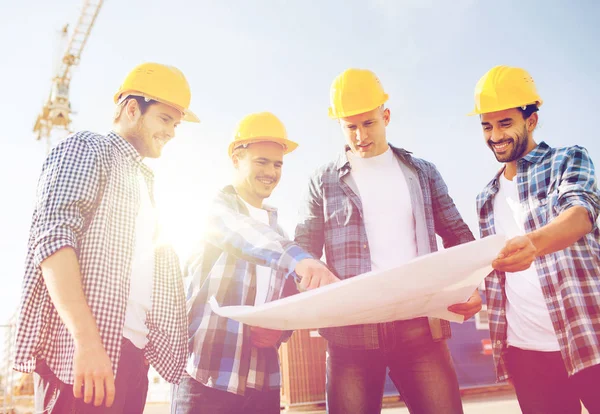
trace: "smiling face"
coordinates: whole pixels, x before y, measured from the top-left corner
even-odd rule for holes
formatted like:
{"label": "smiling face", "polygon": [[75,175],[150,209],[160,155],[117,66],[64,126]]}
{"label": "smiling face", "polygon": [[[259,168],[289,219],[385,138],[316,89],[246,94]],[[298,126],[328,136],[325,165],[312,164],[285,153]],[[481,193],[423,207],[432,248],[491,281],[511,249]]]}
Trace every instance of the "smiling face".
{"label": "smiling face", "polygon": [[284,148],[280,144],[268,141],[252,143],[245,148],[240,148],[233,153],[232,158],[235,170],[234,185],[238,193],[245,201],[254,206],[260,208],[264,199],[268,198],[277,185],[281,177],[283,162]]}
{"label": "smiling face", "polygon": [[386,127],[389,123],[390,119],[390,109],[385,109],[382,106],[368,112],[352,116],[338,119],[348,145],[353,153],[358,156],[364,158],[372,157],[383,154],[387,150],[388,146],[386,138]]}
{"label": "smiling face", "polygon": [[506,163],[514,163],[535,148],[536,144],[532,137],[532,133],[537,123],[538,117],[537,113],[533,113],[525,120],[523,114],[518,108],[513,108],[501,111],[488,113],[481,115],[481,123],[483,130],[485,142],[492,151],[499,162]]}
{"label": "smiling face", "polygon": [[168,105],[158,102],[144,105],[135,99],[130,99],[125,103],[123,108],[116,121],[118,128],[117,132],[133,145],[138,152],[143,157],[156,158],[160,157],[164,145],[172,139],[175,135],[175,130],[182,118],[182,113],[178,110]]}

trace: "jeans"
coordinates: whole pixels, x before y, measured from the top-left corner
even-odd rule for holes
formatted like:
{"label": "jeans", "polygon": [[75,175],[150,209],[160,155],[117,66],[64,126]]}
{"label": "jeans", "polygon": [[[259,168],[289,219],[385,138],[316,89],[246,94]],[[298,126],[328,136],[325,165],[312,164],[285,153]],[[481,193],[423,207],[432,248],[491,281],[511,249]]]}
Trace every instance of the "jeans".
{"label": "jeans", "polygon": [[239,413],[250,414],[280,414],[280,389],[260,391],[246,387],[245,395],[240,395],[208,387],[186,374],[184,374],[180,384],[173,387],[173,391],[171,409],[171,414],[235,414]]}
{"label": "jeans", "polygon": [[560,352],[544,352],[524,350],[516,347],[509,347],[505,359],[508,371],[511,376],[522,412],[526,414],[581,414],[581,401],[590,414],[600,414],[600,365],[595,365],[569,377],[566,370]]}
{"label": "jeans", "polygon": [[34,374],[34,399],[35,413],[59,413],[122,414],[143,414],[148,388],[148,365],[145,364],[143,351],[137,348],[128,339],[123,339],[119,364],[115,384],[115,399],[113,405],[109,408],[104,406],[96,407],[92,403],[87,404],[82,399],[76,399],[73,395],[73,385],[61,382],[49,368],[43,360],[38,360]]}
{"label": "jeans", "polygon": [[380,348],[372,350],[355,350],[328,345],[327,370],[327,411],[331,414],[373,414],[381,411],[386,372],[386,367],[390,370],[389,374],[411,414],[463,414],[458,382],[451,358],[445,341],[434,342],[431,336],[427,318],[419,318],[411,320],[394,322],[380,325],[379,332]]}

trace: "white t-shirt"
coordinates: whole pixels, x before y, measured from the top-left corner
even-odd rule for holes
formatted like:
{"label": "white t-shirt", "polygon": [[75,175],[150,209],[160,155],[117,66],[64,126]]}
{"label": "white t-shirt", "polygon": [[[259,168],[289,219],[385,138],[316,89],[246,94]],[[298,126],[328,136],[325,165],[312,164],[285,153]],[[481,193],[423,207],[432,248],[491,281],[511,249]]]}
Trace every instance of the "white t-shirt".
{"label": "white t-shirt", "polygon": [[357,185],[363,209],[363,219],[369,243],[372,271],[384,270],[401,265],[416,257],[417,251],[415,225],[409,189],[404,174],[394,155],[393,151],[388,147],[387,151],[380,155],[368,158],[360,158],[348,150],[347,154],[351,167],[351,175]]}
{"label": "white t-shirt", "polygon": [[[266,302],[269,290],[272,271],[271,267],[261,266],[256,266],[256,288],[255,305],[260,305]],[[265,224],[269,225],[269,218],[268,211],[260,208],[255,207],[243,200],[249,211],[250,217]]]}
{"label": "white t-shirt", "polygon": [[148,341],[147,337],[149,330],[146,325],[146,314],[151,309],[152,301],[154,266],[154,239],[156,228],[156,212],[149,195],[149,189],[141,172],[138,177],[140,189],[140,205],[136,220],[133,257],[132,261],[130,291],[126,312],[123,336],[128,339],[139,349],[143,349]]}
{"label": "white t-shirt", "polygon": [[[542,291],[538,275],[533,263],[530,268],[524,271],[510,273],[506,273],[506,281],[505,288],[507,299],[506,307],[507,329],[507,341],[509,345],[528,350],[543,351],[556,351],[560,349],[556,335],[552,325],[549,313]],[[516,182],[506,179],[502,173],[500,179],[499,191],[494,198],[494,218],[497,233],[503,233],[510,238],[525,234],[524,223],[526,219],[526,210],[519,200]]]}

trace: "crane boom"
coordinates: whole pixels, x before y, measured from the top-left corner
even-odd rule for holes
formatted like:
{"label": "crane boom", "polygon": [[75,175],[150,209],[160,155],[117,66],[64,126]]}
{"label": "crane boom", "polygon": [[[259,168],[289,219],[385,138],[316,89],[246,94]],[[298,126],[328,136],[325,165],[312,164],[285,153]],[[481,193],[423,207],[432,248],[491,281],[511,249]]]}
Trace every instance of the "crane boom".
{"label": "crane boom", "polygon": [[71,68],[80,63],[81,55],[104,0],[85,0],[75,28],[69,40],[57,70],[52,80],[52,87],[48,98],[36,120],[33,130],[38,141],[43,138],[47,139],[48,149],[51,145],[51,134],[53,129],[58,128],[68,131],[71,123],[71,106],[69,98],[69,90],[71,78]]}

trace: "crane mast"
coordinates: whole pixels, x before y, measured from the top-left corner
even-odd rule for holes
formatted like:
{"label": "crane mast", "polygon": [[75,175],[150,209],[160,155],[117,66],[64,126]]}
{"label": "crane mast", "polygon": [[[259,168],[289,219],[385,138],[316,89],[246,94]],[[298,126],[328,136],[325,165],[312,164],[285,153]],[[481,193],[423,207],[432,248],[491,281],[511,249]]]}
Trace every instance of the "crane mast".
{"label": "crane mast", "polygon": [[[68,42],[63,55],[53,76],[51,89],[48,98],[44,104],[35,122],[33,130],[37,140],[46,139],[48,151],[52,147],[51,137],[53,129],[61,129],[70,133],[71,116],[72,112],[69,96],[69,92],[71,77],[71,69],[80,62],[81,55],[104,0],[85,0],[75,28]],[[67,34],[67,26],[64,27],[63,34]]]}

